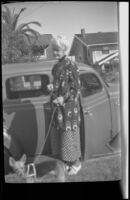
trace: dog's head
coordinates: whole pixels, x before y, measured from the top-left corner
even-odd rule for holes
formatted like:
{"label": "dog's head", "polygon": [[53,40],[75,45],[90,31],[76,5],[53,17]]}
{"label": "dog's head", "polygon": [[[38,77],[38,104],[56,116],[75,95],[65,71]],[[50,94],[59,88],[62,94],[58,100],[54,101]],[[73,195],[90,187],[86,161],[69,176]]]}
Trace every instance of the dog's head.
{"label": "dog's head", "polygon": [[9,158],[9,165],[13,168],[14,172],[18,173],[16,174],[23,177],[25,176],[26,169],[26,165],[25,164],[27,159],[25,153],[21,158],[21,159],[17,161],[12,157]]}
{"label": "dog's head", "polygon": [[[18,177],[20,177],[26,181],[26,183],[34,183],[36,181],[36,171],[35,172],[35,174],[33,176],[29,176],[28,172],[29,173],[28,169],[29,171],[28,165],[27,167],[26,162],[27,158],[25,154],[21,157],[21,159],[17,161],[13,158],[11,156],[9,159],[9,163],[11,167],[12,167],[14,172],[16,173]],[[34,167],[33,171],[36,170],[34,165]],[[32,165],[31,166],[32,168]]]}

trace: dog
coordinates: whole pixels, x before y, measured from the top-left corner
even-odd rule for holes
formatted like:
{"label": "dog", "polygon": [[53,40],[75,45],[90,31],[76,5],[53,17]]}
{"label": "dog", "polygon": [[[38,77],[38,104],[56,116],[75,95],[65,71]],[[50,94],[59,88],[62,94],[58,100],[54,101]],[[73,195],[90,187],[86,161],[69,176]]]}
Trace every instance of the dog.
{"label": "dog", "polygon": [[13,157],[9,157],[9,164],[12,168],[13,170],[17,175],[19,177],[24,181],[27,183],[32,183],[36,182],[36,174],[35,174],[32,176],[28,176],[27,169],[27,167],[26,162],[27,158],[25,154],[23,154],[23,156],[19,159],[21,160],[16,161]]}
{"label": "dog", "polygon": [[[23,156],[19,159],[21,160],[16,161],[13,157],[9,157],[9,165],[11,166],[13,170],[17,175],[19,177],[27,183],[37,183],[42,182],[44,177],[42,178],[37,176],[37,173],[39,169],[39,166],[41,167],[44,168],[45,164],[43,162],[43,167],[42,165],[40,166],[36,165],[33,163],[26,165],[27,158],[25,154],[23,154]],[[51,164],[50,171],[49,170],[48,174],[54,175],[56,179],[56,182],[65,182],[66,180],[66,176],[64,163],[58,160],[56,160],[55,164]],[[34,172],[30,174],[30,171]],[[45,171],[43,168],[44,173],[45,173]],[[48,166],[47,167],[48,169]]]}

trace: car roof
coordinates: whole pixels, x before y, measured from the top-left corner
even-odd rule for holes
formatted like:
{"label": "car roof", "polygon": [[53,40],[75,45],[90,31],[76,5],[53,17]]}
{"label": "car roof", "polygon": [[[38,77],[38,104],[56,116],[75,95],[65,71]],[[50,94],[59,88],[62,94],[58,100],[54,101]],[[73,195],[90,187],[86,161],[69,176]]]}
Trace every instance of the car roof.
{"label": "car roof", "polygon": [[[7,64],[2,66],[2,75],[13,74],[21,73],[21,72],[25,73],[30,71],[31,72],[41,72],[44,68],[44,72],[46,73],[50,73],[51,70],[55,63],[56,65],[57,61],[58,60],[45,60],[47,61],[43,61],[28,63],[21,63]],[[91,66],[82,63],[76,62],[76,63],[79,68],[79,69],[81,72],[86,71],[90,71],[88,72],[94,71]]]}

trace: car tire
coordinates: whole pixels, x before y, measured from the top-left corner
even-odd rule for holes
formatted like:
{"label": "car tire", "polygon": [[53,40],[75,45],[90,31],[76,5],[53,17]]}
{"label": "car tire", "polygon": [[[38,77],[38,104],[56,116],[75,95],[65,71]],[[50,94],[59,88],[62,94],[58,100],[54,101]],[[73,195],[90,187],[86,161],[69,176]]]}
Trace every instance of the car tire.
{"label": "car tire", "polygon": [[12,172],[12,169],[9,165],[9,159],[10,155],[8,149],[4,148],[4,172],[6,176],[9,172]]}

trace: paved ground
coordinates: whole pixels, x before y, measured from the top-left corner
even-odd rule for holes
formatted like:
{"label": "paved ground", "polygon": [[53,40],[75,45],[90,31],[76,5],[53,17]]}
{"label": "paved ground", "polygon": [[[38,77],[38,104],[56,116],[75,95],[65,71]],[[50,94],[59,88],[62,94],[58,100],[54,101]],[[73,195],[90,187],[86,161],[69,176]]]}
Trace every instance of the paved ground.
{"label": "paved ground", "polygon": [[109,87],[110,91],[111,92],[115,92],[119,91],[120,93],[120,86],[119,82],[115,82],[117,83],[109,83],[110,89]]}
{"label": "paved ground", "polygon": [[[106,156],[102,155],[102,157],[92,158],[84,162],[83,161],[82,168],[77,175],[73,176],[67,176],[66,182],[85,182],[100,181],[104,181],[121,180],[121,140],[120,136],[118,137],[117,137],[112,141],[111,146],[114,151],[113,155],[112,153],[113,152],[106,147],[104,150],[104,153],[106,153],[110,156]],[[40,172],[38,175],[40,178],[40,182],[44,183],[55,182],[57,181],[54,175],[49,174],[48,172],[52,169],[53,169],[54,163],[50,158],[48,159],[47,157],[46,163],[45,163],[39,165],[39,169],[37,168]],[[26,181],[24,181],[15,174],[14,173],[5,176],[5,181],[11,183],[23,183]],[[41,157],[38,163],[41,163],[43,162],[43,157]]]}
{"label": "paved ground", "polygon": [[[108,181],[117,180],[121,180],[121,154],[117,154],[112,156],[99,158],[87,160],[88,161],[83,162],[82,167],[82,168],[77,175],[69,176],[66,177],[66,182],[84,182],[103,181]],[[24,181],[19,178],[16,174],[10,174],[6,176],[5,177],[5,181],[11,183],[24,183]],[[44,174],[46,175],[41,176],[41,180],[39,180],[43,183],[50,183],[55,182],[57,181],[54,175],[48,174]]]}

